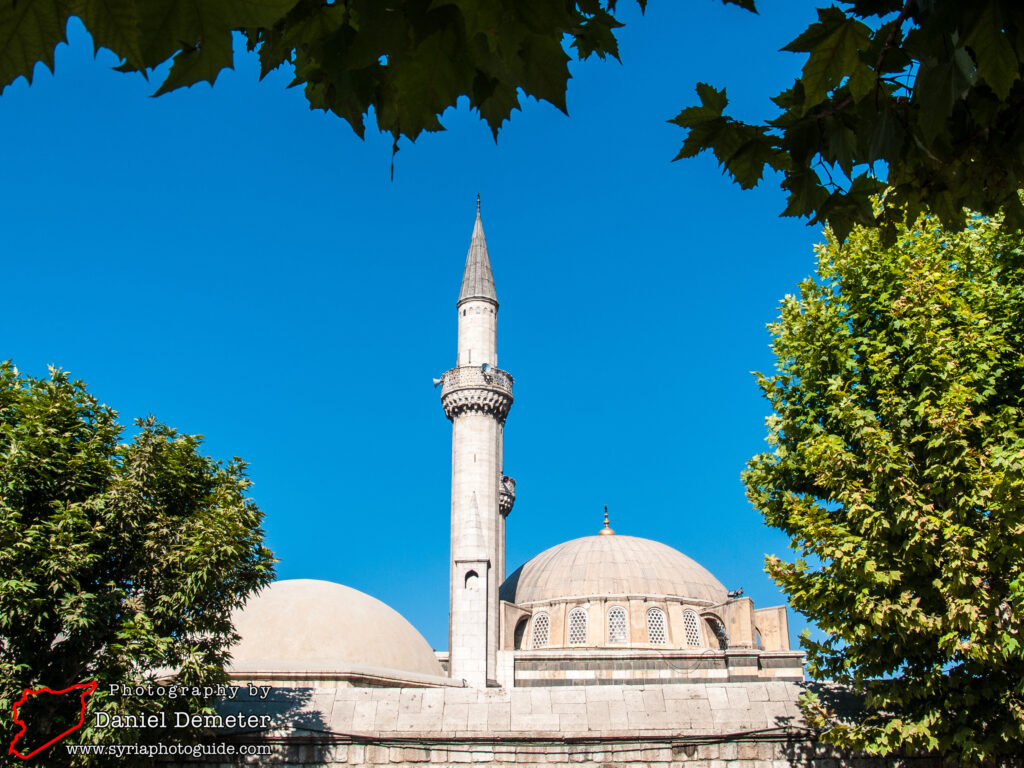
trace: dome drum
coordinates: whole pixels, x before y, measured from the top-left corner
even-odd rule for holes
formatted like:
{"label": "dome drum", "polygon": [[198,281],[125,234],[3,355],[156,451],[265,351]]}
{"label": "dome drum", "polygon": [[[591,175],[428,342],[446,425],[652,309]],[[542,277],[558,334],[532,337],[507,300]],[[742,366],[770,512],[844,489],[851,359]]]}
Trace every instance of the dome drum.
{"label": "dome drum", "polygon": [[705,607],[676,600],[635,597],[623,598],[613,596],[582,601],[567,600],[531,605],[528,611],[517,605],[519,612],[514,618],[514,630],[510,650],[528,650],[587,648],[642,648],[704,651],[721,647],[715,625],[724,625],[720,613],[726,613],[727,606],[719,606],[716,613]]}

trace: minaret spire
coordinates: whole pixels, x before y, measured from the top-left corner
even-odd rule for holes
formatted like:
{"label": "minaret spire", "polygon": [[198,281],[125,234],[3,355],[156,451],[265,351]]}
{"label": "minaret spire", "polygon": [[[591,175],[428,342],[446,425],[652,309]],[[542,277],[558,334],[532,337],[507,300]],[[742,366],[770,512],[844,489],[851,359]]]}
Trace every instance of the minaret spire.
{"label": "minaret spire", "polygon": [[458,304],[473,299],[482,299],[492,301],[497,306],[497,297],[494,282],[480,211],[480,198],[477,194],[476,217],[465,267]]}

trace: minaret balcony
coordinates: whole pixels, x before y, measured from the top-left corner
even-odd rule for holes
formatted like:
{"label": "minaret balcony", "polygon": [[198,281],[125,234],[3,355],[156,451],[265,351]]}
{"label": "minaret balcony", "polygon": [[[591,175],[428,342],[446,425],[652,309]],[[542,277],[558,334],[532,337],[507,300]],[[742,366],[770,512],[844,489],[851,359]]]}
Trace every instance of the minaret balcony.
{"label": "minaret balcony", "polygon": [[511,398],[513,394],[513,377],[508,372],[492,367],[484,371],[482,366],[461,366],[447,371],[442,375],[441,385],[442,389],[441,394],[442,398],[450,392],[462,389],[496,389],[506,394]]}
{"label": "minaret balcony", "polygon": [[488,366],[461,366],[445,372],[441,378],[441,400],[446,414],[450,419],[466,411],[478,411],[491,413],[503,423],[513,400],[513,377],[505,371]]}

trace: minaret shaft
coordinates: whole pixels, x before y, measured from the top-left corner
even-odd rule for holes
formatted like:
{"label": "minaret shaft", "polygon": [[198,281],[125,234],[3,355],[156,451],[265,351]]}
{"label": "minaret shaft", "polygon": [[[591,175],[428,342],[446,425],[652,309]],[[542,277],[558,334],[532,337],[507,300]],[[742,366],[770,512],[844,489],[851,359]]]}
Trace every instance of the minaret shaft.
{"label": "minaret shaft", "polygon": [[502,507],[503,424],[512,402],[512,376],[497,368],[496,319],[498,304],[478,210],[458,303],[458,350],[456,366],[442,376],[442,404],[452,423],[452,461],[449,660],[450,675],[478,688],[495,679],[499,629],[498,590],[504,575],[504,516],[509,510]]}
{"label": "minaret shaft", "polygon": [[492,367],[497,367],[497,303],[489,300],[471,299],[459,303],[458,344],[457,366],[479,366],[486,364]]}

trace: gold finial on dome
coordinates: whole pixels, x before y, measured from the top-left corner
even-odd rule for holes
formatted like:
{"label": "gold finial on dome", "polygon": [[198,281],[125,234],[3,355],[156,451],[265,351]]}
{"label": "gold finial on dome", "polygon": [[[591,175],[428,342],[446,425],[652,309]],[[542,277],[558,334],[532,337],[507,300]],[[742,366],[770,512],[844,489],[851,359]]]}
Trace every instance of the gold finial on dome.
{"label": "gold finial on dome", "polygon": [[599,533],[599,535],[614,535],[615,531],[609,527],[609,522],[608,507],[604,504],[604,527]]}

